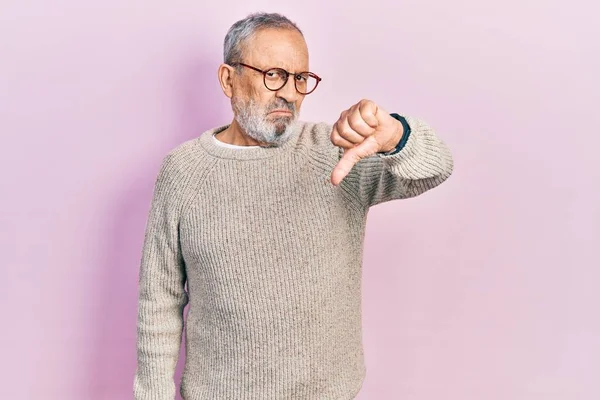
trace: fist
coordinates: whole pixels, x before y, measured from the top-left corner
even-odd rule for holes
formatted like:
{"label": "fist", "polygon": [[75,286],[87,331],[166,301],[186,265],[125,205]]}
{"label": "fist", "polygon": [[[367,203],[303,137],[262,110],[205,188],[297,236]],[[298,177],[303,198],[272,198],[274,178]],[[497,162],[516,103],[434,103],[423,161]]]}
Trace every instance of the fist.
{"label": "fist", "polygon": [[371,101],[364,99],[341,113],[339,118],[333,126],[330,139],[334,145],[344,148],[344,155],[332,171],[331,182],[337,186],[350,171],[357,162],[376,153],[391,151],[399,142],[403,134],[403,128],[401,123]]}

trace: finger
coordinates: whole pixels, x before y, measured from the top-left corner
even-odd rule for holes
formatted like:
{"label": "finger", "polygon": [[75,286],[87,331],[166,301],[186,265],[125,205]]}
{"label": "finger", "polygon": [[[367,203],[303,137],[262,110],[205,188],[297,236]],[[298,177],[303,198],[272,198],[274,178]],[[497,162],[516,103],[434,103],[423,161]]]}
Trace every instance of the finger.
{"label": "finger", "polygon": [[356,146],[355,150],[360,158],[361,159],[368,157],[376,153],[381,147],[376,140],[375,136],[370,136],[364,140],[364,142]]}
{"label": "finger", "polygon": [[362,136],[367,137],[373,134],[377,130],[368,124],[362,117],[360,109],[357,108],[355,111],[348,115],[347,119],[349,127]]}
{"label": "finger", "polygon": [[357,145],[351,149],[344,150],[344,154],[332,171],[331,178],[332,183],[337,186],[347,175],[357,162],[364,158],[368,157],[373,154],[378,150],[379,146],[373,136],[371,136],[362,143]]}
{"label": "finger", "polygon": [[350,149],[344,151],[344,154],[337,164],[334,168],[331,175],[331,180],[332,184],[336,186],[340,184],[341,182],[348,174],[353,167],[360,159],[356,150],[357,147]]}
{"label": "finger", "polygon": [[332,139],[332,142],[335,146],[340,147],[346,149],[352,148],[358,145],[359,144],[352,143],[342,138],[338,135]]}
{"label": "finger", "polygon": [[352,143],[356,144],[360,143],[364,140],[363,136],[359,134],[351,128],[348,122],[347,116],[342,117],[336,124],[337,126],[337,130],[340,136],[344,139]]}
{"label": "finger", "polygon": [[377,105],[373,102],[369,100],[364,100],[359,103],[359,111],[362,118],[370,127],[375,128],[379,125],[379,120],[376,116],[379,110]]}
{"label": "finger", "polygon": [[356,144],[353,143],[341,137],[337,129],[337,123],[336,123],[333,128],[332,132],[330,136],[331,142],[336,146],[341,147],[345,149],[353,148]]}

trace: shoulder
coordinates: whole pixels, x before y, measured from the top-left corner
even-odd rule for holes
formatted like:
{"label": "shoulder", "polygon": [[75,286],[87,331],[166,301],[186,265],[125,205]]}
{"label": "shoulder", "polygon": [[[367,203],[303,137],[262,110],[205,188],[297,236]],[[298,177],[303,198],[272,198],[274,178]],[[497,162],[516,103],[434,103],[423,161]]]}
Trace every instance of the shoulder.
{"label": "shoulder", "polygon": [[319,153],[330,154],[334,154],[338,151],[337,147],[333,145],[330,138],[333,127],[333,125],[325,122],[307,122],[302,122],[302,128],[298,140],[298,145],[306,148],[311,151],[315,151]]}
{"label": "shoulder", "polygon": [[157,180],[162,181],[170,186],[177,186],[186,185],[186,181],[196,174],[205,158],[199,142],[199,136],[181,143],[175,147],[171,149],[163,156],[158,174]]}

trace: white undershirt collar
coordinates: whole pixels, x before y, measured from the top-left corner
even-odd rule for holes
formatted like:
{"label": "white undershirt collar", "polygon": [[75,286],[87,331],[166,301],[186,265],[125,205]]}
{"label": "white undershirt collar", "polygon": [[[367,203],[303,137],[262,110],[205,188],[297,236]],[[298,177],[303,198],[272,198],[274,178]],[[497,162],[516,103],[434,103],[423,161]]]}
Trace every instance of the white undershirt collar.
{"label": "white undershirt collar", "polygon": [[257,145],[248,146],[240,145],[236,145],[223,142],[218,139],[217,139],[215,134],[211,135],[213,136],[215,143],[219,145],[220,146],[235,149],[247,149],[261,147]]}

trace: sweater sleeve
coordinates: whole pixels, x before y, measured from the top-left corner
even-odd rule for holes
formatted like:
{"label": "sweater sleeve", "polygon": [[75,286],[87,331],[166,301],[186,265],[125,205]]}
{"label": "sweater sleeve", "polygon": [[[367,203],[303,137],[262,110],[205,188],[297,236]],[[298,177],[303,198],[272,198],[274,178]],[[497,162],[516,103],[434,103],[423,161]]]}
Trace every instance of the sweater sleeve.
{"label": "sweater sleeve", "polygon": [[140,267],[137,330],[137,367],[134,380],[134,399],[139,400],[174,400],[176,392],[174,374],[180,349],[183,329],[183,310],[188,301],[188,296],[185,290],[186,273],[179,241],[179,218],[181,213],[182,195],[180,188],[183,178],[177,171],[177,164],[169,153],[164,159],[157,177],[146,226]]}
{"label": "sweater sleeve", "polygon": [[[411,133],[404,147],[398,152],[392,155],[376,154],[361,160],[356,164],[342,182],[354,195],[363,207],[370,207],[386,201],[415,197],[439,185],[449,177],[453,170],[453,159],[449,149],[441,139],[437,137],[434,131],[425,121],[412,117],[405,117],[411,129]],[[339,157],[343,157],[343,148],[339,149]]]}

